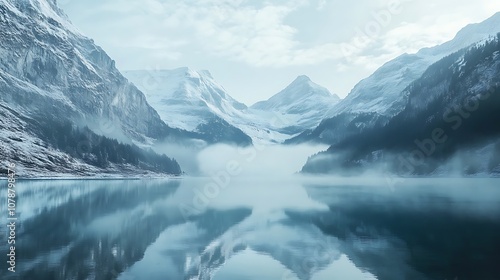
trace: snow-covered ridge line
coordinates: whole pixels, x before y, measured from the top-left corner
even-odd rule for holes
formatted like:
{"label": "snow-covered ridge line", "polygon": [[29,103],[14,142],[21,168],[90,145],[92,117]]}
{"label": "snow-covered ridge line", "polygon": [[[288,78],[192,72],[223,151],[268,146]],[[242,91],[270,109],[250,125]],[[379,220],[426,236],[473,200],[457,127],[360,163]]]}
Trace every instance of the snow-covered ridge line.
{"label": "snow-covered ridge line", "polygon": [[313,130],[306,132],[287,142],[298,143],[310,141],[315,141],[332,144],[342,141],[345,135],[354,135],[362,130],[384,125],[389,119],[403,110],[408,97],[405,90],[411,83],[421,77],[429,66],[443,58],[462,49],[484,41],[500,32],[500,11],[488,19],[480,23],[468,25],[458,32],[454,39],[450,41],[437,46],[422,49],[415,54],[404,54],[386,63],[371,75],[359,82],[345,98],[329,109],[323,122]]}
{"label": "snow-covered ridge line", "polygon": [[[250,136],[254,142],[281,142],[294,135],[319,124],[328,108],[340,100],[336,95],[332,95],[327,89],[314,83],[306,76],[300,76],[285,89],[268,100],[249,108],[236,100],[219,84],[207,70],[195,71],[186,67],[170,70],[161,70],[149,71],[145,70],[125,71],[125,76],[146,94],[148,101],[159,113],[164,121],[169,125],[190,131],[197,131],[200,124],[205,124],[209,116],[215,115]],[[275,115],[279,115],[280,122],[271,122]]]}

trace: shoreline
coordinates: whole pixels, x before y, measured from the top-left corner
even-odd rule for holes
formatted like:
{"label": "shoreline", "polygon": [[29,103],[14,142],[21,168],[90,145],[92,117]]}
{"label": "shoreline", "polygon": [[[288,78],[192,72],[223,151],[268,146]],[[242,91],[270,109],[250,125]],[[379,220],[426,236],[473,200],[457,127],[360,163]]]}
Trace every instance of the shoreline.
{"label": "shoreline", "polygon": [[[151,180],[165,180],[163,179],[172,180],[176,180],[185,178],[185,176],[175,176],[170,176],[106,176],[102,177],[94,176],[45,176],[23,177],[16,177],[16,181],[43,181],[47,180],[48,181],[52,180],[71,181],[77,181],[86,180],[93,181],[116,180],[142,180],[146,179]],[[6,180],[9,178],[1,176],[0,180]]]}
{"label": "shoreline", "polygon": [[[39,181],[50,180],[73,181],[88,180],[93,181],[116,180],[166,180],[181,180],[190,177],[200,178],[210,177],[208,176],[190,176],[186,174],[181,175],[162,175],[150,176],[146,175],[142,176],[113,175],[107,176],[103,175],[81,176],[73,176],[69,175],[63,176],[17,176],[15,181]],[[391,180],[403,180],[426,179],[436,179],[440,180],[453,179],[500,179],[500,174],[476,174],[478,175],[464,176],[455,176],[451,175],[445,176],[398,176],[390,177]],[[368,178],[386,180],[390,178],[383,176],[371,176],[369,175],[364,177],[332,176],[331,174],[292,174],[288,177],[294,177],[297,175],[300,177],[318,179],[322,180],[330,178],[333,179],[345,179],[355,181],[360,180],[364,180]],[[8,176],[0,176],[0,181],[7,180]]]}

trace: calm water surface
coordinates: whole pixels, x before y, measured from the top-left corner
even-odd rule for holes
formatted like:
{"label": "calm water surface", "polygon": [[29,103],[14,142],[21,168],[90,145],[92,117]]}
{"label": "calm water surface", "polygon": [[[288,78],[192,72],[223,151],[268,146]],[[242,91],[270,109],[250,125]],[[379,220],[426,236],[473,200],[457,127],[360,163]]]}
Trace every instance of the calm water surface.
{"label": "calm water surface", "polygon": [[[208,178],[188,178],[177,180],[130,180],[26,181],[18,182],[18,214],[16,242],[16,273],[7,272],[6,240],[0,244],[2,256],[0,279],[95,279],[150,280],[161,279],[270,280],[395,279],[500,279],[500,179],[408,179],[389,186],[385,180],[369,179],[298,178],[280,179],[234,179],[226,185]],[[5,185],[0,198],[5,202]],[[2,212],[2,225],[8,224]],[[1,230],[4,241],[6,230]]]}

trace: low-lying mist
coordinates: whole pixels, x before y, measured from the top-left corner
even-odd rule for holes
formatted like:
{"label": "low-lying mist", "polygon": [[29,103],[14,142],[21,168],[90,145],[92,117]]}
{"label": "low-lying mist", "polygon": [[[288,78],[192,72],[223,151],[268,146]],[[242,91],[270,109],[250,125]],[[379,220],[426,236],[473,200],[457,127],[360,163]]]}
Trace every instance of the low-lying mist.
{"label": "low-lying mist", "polygon": [[199,145],[184,146],[180,145],[164,145],[156,146],[155,150],[168,156],[176,159],[185,173],[192,176],[211,176],[225,170],[233,176],[256,176],[269,177],[278,176],[280,177],[292,175],[300,171],[310,156],[326,149],[327,145],[298,145],[294,146],[276,145],[257,145],[246,147],[240,147],[223,144],[219,144],[207,146]]}
{"label": "low-lying mist", "polygon": [[500,175],[500,140],[484,140],[480,145],[452,147],[446,150],[441,146],[439,150],[434,146],[396,151],[392,150],[380,150],[361,153],[356,148],[332,151],[318,154],[310,158],[304,168],[304,173],[317,174],[325,174],[342,177],[359,176],[379,176],[392,178],[396,176],[437,177],[457,177],[478,176],[491,177]]}

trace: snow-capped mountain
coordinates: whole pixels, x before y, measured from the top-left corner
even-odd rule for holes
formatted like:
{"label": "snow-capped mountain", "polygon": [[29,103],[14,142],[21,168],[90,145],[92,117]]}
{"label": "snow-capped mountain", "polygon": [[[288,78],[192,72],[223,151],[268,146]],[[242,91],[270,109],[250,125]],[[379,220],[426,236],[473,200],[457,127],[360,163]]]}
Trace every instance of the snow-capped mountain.
{"label": "snow-capped mountain", "polygon": [[240,145],[248,145],[252,142],[249,136],[227,121],[240,115],[242,110],[248,108],[243,104],[238,102],[229,95],[222,86],[216,83],[209,71],[195,71],[184,67],[179,69],[150,71],[143,70],[131,71],[125,71],[124,75],[140,89],[144,92],[148,101],[157,111],[164,122],[173,127],[202,134],[212,142],[219,142],[232,143]]}
{"label": "snow-capped mountain", "polygon": [[404,54],[385,64],[368,77],[357,84],[346,98],[331,108],[327,114],[328,118],[318,127],[314,131],[306,132],[290,142],[299,142],[312,140],[330,143],[337,142],[346,136],[353,135],[364,129],[383,124],[392,116],[401,111],[405,106],[407,98],[403,91],[412,82],[420,77],[428,67],[442,58],[451,54],[474,43],[496,35],[500,30],[500,11],[483,22],[469,25],[458,32],[454,39],[438,46],[423,49],[415,54]]}
{"label": "snow-capped mountain", "polygon": [[273,96],[267,100],[256,103],[250,108],[261,110],[275,111],[286,114],[304,114],[310,112],[311,110],[316,111],[321,111],[320,109],[324,110],[326,106],[335,104],[340,101],[339,97],[330,93],[327,89],[312,82],[308,76],[303,75],[298,77],[288,86],[284,90]]}
{"label": "snow-capped mountain", "polygon": [[500,104],[500,33],[495,37],[486,41],[472,44],[469,48],[463,49],[440,60],[429,67],[420,78],[410,84],[404,91],[406,101],[403,110],[390,119],[385,125],[377,129],[367,130],[331,146],[328,151],[310,159],[304,170],[308,172],[341,172],[347,169],[351,171],[370,168],[381,169],[401,175],[415,175],[430,174],[434,175],[449,174],[469,175],[474,174],[498,174],[500,167],[500,130],[498,124],[500,120],[499,108]]}
{"label": "snow-capped mountain", "polygon": [[143,94],[123,77],[115,67],[114,61],[90,39],[79,33],[72,25],[60,9],[56,6],[55,1],[43,0],[15,1],[11,0],[0,0],[0,7],[0,87],[3,93],[0,98],[17,110],[25,112],[29,115],[49,113],[53,116],[59,116],[88,123],[105,120],[114,124],[117,131],[135,140],[145,141],[145,137],[155,139],[167,137],[171,130],[162,121],[154,109],[149,106]]}
{"label": "snow-capped mountain", "polygon": [[172,70],[163,70],[149,71],[145,70],[125,71],[124,75],[141,90],[145,93],[148,101],[157,111],[163,120],[170,126],[204,134],[213,133],[214,127],[219,127],[219,141],[241,144],[247,144],[251,142],[246,136],[250,136],[253,141],[274,142],[280,142],[307,129],[315,127],[324,117],[327,108],[340,100],[337,96],[333,95],[326,89],[314,83],[306,76],[300,76],[284,90],[267,100],[258,103],[249,108],[231,97],[223,87],[217,83],[208,70],[196,71],[185,67]]}
{"label": "snow-capped mountain", "polygon": [[303,132],[305,130],[310,129],[316,126],[324,119],[328,108],[338,103],[340,99],[337,95],[333,95],[325,88],[312,82],[309,77],[303,75],[298,77],[288,86],[283,90],[266,101],[259,102],[250,107],[256,111],[261,111],[272,112],[283,115],[284,118],[290,120],[290,125],[280,129],[283,133],[294,134]]}
{"label": "snow-capped mountain", "polygon": [[400,94],[409,84],[420,77],[430,65],[436,62],[446,56],[468,46],[491,36],[495,36],[497,32],[500,32],[500,12],[481,23],[470,24],[458,32],[454,39],[443,44],[434,47],[422,49],[415,54],[404,54],[393,60],[385,64],[369,77],[363,80],[357,84],[346,98],[328,113],[335,115],[344,112],[374,112],[386,115],[392,115],[402,109],[405,104],[404,95]]}
{"label": "snow-capped mountain", "polygon": [[235,112],[243,110],[247,108],[245,105],[235,100],[227,93],[223,87],[216,83],[211,75],[209,71],[196,71],[185,67],[172,70],[165,70],[149,71],[145,70],[129,71],[123,71],[124,75],[140,89],[145,93],[148,101],[157,111],[165,122],[171,126],[191,131],[195,131],[199,124],[203,122],[209,116],[215,114],[223,116],[233,116]]}
{"label": "snow-capped mountain", "polygon": [[[121,141],[151,144],[156,140],[169,138],[184,139],[193,136],[179,130],[170,128],[162,121],[157,113],[147,102],[143,93],[125,79],[116,68],[113,60],[90,39],[81,34],[69,21],[66,16],[57,6],[55,0],[0,0],[0,93],[1,111],[8,117],[2,124],[1,130],[6,133],[15,129],[24,130],[15,140],[1,137],[1,144],[6,146],[4,151],[25,164],[19,169],[42,170],[49,171],[78,169],[78,164],[88,171],[95,171],[88,166],[68,155],[70,148],[77,154],[79,149],[81,158],[87,157],[87,162],[97,162],[96,155],[107,159],[108,153],[93,154],[90,148],[82,152],[81,145],[100,138],[89,132],[83,133],[72,131],[93,138],[70,144],[66,152],[55,149],[58,132],[50,131],[61,125],[71,124],[90,127],[98,134],[120,139]],[[118,146],[118,142],[109,143]]]}

